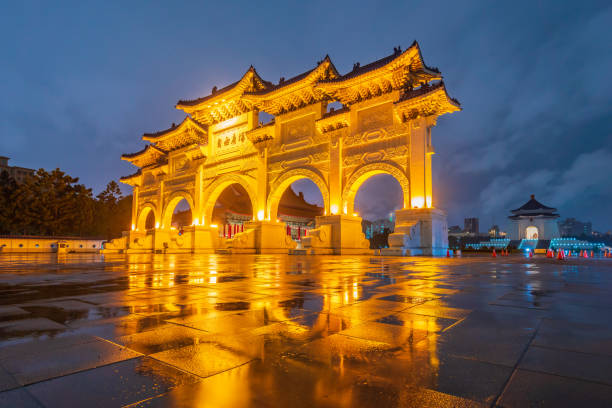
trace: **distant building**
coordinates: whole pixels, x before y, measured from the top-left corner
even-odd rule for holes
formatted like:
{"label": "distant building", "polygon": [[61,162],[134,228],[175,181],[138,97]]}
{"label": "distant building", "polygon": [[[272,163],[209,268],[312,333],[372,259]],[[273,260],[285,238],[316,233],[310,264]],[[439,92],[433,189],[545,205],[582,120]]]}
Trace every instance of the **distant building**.
{"label": "distant building", "polygon": [[510,234],[510,238],[516,240],[528,239],[529,240],[549,240],[560,237],[559,228],[557,222],[559,216],[556,212],[556,208],[546,206],[535,200],[535,196],[532,194],[530,200],[517,209],[511,211],[512,215],[508,217],[512,223],[512,228]]}
{"label": "distant building", "polygon": [[479,219],[477,218],[465,218],[464,221],[464,232],[471,234],[478,235],[479,233]]}
{"label": "distant building", "polygon": [[494,225],[489,229],[488,233],[490,238],[505,238],[507,234],[503,231],[501,231],[498,225]]}
{"label": "distant building", "polygon": [[460,226],[456,225],[452,226],[451,225],[448,229],[449,236],[454,235],[461,235],[463,231]]}
{"label": "distant building", "polygon": [[561,236],[564,237],[579,237],[583,235],[589,236],[593,234],[592,227],[592,222],[583,222],[579,221],[574,218],[568,218],[563,221],[559,221],[558,223]]}
{"label": "distant building", "polygon": [[12,178],[18,183],[22,183],[25,179],[27,177],[36,171],[33,169],[25,168],[17,166],[8,166],[9,157],[0,156],[0,173],[6,171],[9,175]]}

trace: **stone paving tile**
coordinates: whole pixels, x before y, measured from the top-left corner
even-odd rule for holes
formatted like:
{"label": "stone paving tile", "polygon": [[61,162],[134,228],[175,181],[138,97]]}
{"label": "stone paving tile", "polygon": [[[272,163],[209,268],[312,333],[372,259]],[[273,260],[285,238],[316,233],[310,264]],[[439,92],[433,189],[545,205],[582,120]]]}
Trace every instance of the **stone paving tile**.
{"label": "stone paving tile", "polygon": [[404,311],[412,313],[450,319],[460,319],[468,316],[471,312],[471,310],[448,307],[446,303],[440,300],[433,300],[410,308]]}
{"label": "stone paving tile", "polygon": [[394,325],[404,326],[424,331],[428,333],[436,333],[444,330],[457,323],[459,320],[416,314],[408,312],[400,312],[385,316],[377,320],[376,322]]}
{"label": "stone paving tile", "polygon": [[358,304],[344,306],[333,309],[328,313],[338,316],[357,322],[361,321],[362,322],[374,320],[378,319],[393,312],[393,310],[382,309],[378,309],[372,306],[365,306]]}
{"label": "stone paving tile", "polygon": [[213,333],[233,333],[248,329],[257,328],[275,322],[289,319],[289,317],[281,316],[276,317],[268,314],[263,310],[248,310],[243,312],[236,312],[215,317],[211,317],[194,320],[192,319],[171,319],[170,322],[181,324],[188,327]]}
{"label": "stone paving tile", "polygon": [[9,306],[0,306],[0,319],[3,318],[19,316],[27,315],[30,313],[27,311],[22,309],[22,308],[15,306],[7,305]]}
{"label": "stone paving tile", "polygon": [[127,315],[126,316],[90,321],[82,321],[75,323],[71,323],[70,326],[73,332],[83,334],[98,336],[107,340],[114,341],[123,336],[136,333],[143,332],[165,326],[169,324],[162,317],[158,316]]}
{"label": "stone paving tile", "polygon": [[218,373],[244,364],[252,360],[251,356],[239,352],[239,350],[227,350],[215,344],[204,343],[163,351],[149,356],[155,359],[167,363],[189,373],[202,377],[207,377]]}
{"label": "stone paving tile", "polygon": [[600,325],[578,322],[569,322],[564,320],[552,319],[543,319],[537,334],[533,341],[533,345],[559,349],[612,356],[612,327],[609,325]]}
{"label": "stone paving tile", "polygon": [[401,347],[408,344],[417,343],[427,336],[427,331],[408,327],[374,322],[367,322],[339,332],[342,335],[379,342],[386,343],[394,347]]}
{"label": "stone paving tile", "polygon": [[441,333],[438,340],[440,352],[448,354],[511,367],[515,365],[532,338],[539,320],[510,314],[506,315],[481,311],[475,311],[462,321],[447,331]]}
{"label": "stone paving tile", "polygon": [[12,390],[0,393],[0,408],[45,408],[24,388],[18,388]]}
{"label": "stone paving tile", "polygon": [[531,346],[521,361],[519,368],[585,380],[604,383],[612,386],[612,357],[608,356],[599,355]]}
{"label": "stone paving tile", "polygon": [[337,333],[308,343],[297,349],[295,355],[308,361],[317,361],[326,364],[335,366],[345,360],[351,360],[360,363],[365,364],[377,358],[380,353],[395,348],[395,346],[384,342],[369,340],[346,336]]}
{"label": "stone paving tile", "polygon": [[[320,256],[184,255],[73,256],[60,265],[48,257],[4,257],[0,265],[0,305],[30,313],[0,316],[0,365],[10,360],[12,374],[17,368],[25,375],[62,375],[29,385],[27,389],[45,390],[41,401],[52,406],[97,406],[88,399],[95,394],[102,406],[138,403],[144,406],[339,406],[490,406],[501,392],[503,396],[497,403],[519,401],[515,405],[539,405],[544,390],[575,385],[588,403],[609,402],[607,369],[612,349],[612,262],[574,260],[563,263],[539,258],[397,258]],[[97,336],[151,357],[135,357],[121,362],[98,366]],[[121,381],[132,376],[141,377],[148,372],[160,376],[160,382],[146,383],[142,393]],[[0,393],[0,398],[27,398],[21,387]],[[154,361],[154,370],[133,368],[134,361]],[[187,385],[174,382],[175,375],[187,375],[185,369],[193,373]],[[69,387],[69,378],[88,379],[85,386]],[[549,399],[563,406],[565,400],[551,391]],[[19,326],[28,330],[6,331],[1,324]],[[125,370],[105,371],[126,364],[131,367],[126,378]],[[15,356],[20,356],[33,372],[19,366]],[[14,388],[10,373],[0,383]],[[45,363],[60,371],[45,374]],[[72,348],[81,358],[64,355]],[[519,385],[534,391],[518,393]],[[39,362],[30,363],[44,349]],[[108,387],[101,383],[113,374]],[[76,405],[65,401],[73,394]],[[102,357],[114,354],[103,350]]]}
{"label": "stone paving tile", "polygon": [[31,385],[25,388],[46,407],[86,407],[90,408],[99,407],[115,407],[127,405],[165,393],[178,386],[195,382],[197,378],[154,360],[146,357],[141,357],[121,362]]}
{"label": "stone paving tile", "polygon": [[43,351],[49,353],[59,349],[65,349],[87,343],[97,341],[96,337],[86,334],[65,332],[53,337],[43,337],[27,339],[22,339],[11,344],[5,342],[0,348],[0,363],[5,360],[9,359],[13,359],[17,356],[24,357],[35,355]]}
{"label": "stone paving tile", "polygon": [[599,407],[606,408],[610,407],[612,399],[612,386],[547,374],[522,370],[517,370],[513,375],[509,383],[503,393],[498,406],[512,408],[517,407],[584,407],[595,408]]}
{"label": "stone paving tile", "polygon": [[3,368],[1,362],[0,363],[0,392],[11,389],[19,387],[19,384],[15,378]]}
{"label": "stone paving tile", "polygon": [[97,340],[52,350],[41,348],[28,356],[16,355],[1,360],[2,367],[13,376],[21,385],[25,385],[112,363],[136,357],[140,354],[103,340]]}
{"label": "stone paving tile", "polygon": [[119,337],[115,342],[139,353],[147,355],[175,348],[180,348],[185,346],[197,344],[203,339],[209,335],[209,333],[199,330],[172,324],[168,324],[159,328]]}
{"label": "stone paving tile", "polygon": [[66,326],[45,318],[33,318],[31,319],[13,320],[0,322],[0,340],[17,337],[22,337],[25,335],[38,334],[48,332],[55,332],[65,330]]}

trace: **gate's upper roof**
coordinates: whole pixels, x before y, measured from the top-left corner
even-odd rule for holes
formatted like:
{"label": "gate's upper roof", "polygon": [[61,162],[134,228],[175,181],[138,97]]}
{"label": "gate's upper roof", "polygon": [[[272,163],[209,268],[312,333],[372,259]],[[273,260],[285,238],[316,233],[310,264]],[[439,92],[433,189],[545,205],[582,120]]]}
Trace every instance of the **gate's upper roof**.
{"label": "gate's upper roof", "polygon": [[314,68],[287,80],[281,78],[277,84],[263,80],[252,66],[247,71],[240,80],[218,90],[215,87],[210,95],[192,100],[180,100],[175,107],[191,114],[199,122],[205,125],[214,124],[255,109],[276,115],[291,111],[312,103],[324,100],[337,100],[347,105],[394,90],[419,86],[443,77],[437,68],[428,67],[424,62],[418,43],[414,41],[403,53],[399,47],[395,48],[393,54],[362,66],[357,63],[350,72],[340,75],[328,55]]}
{"label": "gate's upper roof", "polygon": [[239,81],[233,83],[219,90],[214,87],[210,95],[193,100],[180,100],[175,107],[193,115],[198,122],[208,125],[219,122],[252,110],[253,108],[252,104],[240,97],[244,92],[251,91],[255,91],[268,89],[272,87],[271,83],[263,80],[252,66],[251,66]]}

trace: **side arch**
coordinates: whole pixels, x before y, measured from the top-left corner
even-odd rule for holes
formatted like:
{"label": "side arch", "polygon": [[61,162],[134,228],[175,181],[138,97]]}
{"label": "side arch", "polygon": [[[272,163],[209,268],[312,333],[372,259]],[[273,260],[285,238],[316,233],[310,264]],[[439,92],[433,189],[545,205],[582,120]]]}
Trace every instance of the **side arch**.
{"label": "side arch", "polygon": [[223,191],[232,184],[238,184],[244,188],[248,195],[251,202],[253,216],[257,215],[257,198],[253,184],[257,181],[253,180],[249,180],[247,177],[236,174],[227,174],[219,177],[208,186],[204,194],[204,208],[203,212],[204,216],[203,222],[205,226],[211,223],[215,203]]}
{"label": "side arch", "polygon": [[184,190],[179,190],[172,193],[168,198],[167,203],[164,210],[161,225],[161,227],[166,229],[170,228],[174,211],[179,202],[183,199],[187,201],[190,207],[192,214],[192,218],[195,217],[195,210],[194,201],[192,195],[188,192]]}
{"label": "side arch", "polygon": [[373,162],[359,167],[351,174],[346,183],[343,190],[343,209],[345,214],[353,214],[354,208],[355,197],[361,185],[369,178],[374,175],[381,174],[388,174],[394,177],[399,183],[402,189],[403,195],[403,208],[410,202],[409,180],[404,171],[396,164],[392,162]]}
{"label": "side arch", "polygon": [[159,222],[156,206],[150,202],[146,202],[141,208],[138,213],[136,221],[136,229],[139,231],[146,231],[146,223],[148,216],[151,212],[153,213],[155,225]]}
{"label": "side arch", "polygon": [[312,181],[317,185],[323,197],[324,207],[326,213],[329,213],[329,189],[327,183],[321,174],[315,170],[316,169],[301,167],[303,168],[294,168],[283,173],[275,179],[270,189],[270,193],[267,200],[267,213],[272,221],[277,218],[278,207],[282,196],[286,189],[295,181],[306,178]]}

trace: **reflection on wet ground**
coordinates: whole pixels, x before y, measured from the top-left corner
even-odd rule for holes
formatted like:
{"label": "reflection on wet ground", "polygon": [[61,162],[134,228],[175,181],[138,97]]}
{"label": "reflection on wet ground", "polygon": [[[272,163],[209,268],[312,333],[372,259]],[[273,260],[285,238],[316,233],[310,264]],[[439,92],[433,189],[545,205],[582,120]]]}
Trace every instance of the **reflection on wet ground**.
{"label": "reflection on wet ground", "polygon": [[612,406],[612,262],[605,260],[576,260],[563,263],[549,259],[501,258],[405,258],[202,255],[69,256],[60,261],[48,255],[0,256],[0,407],[96,407],[100,406],[185,407],[278,407],[509,406]]}

